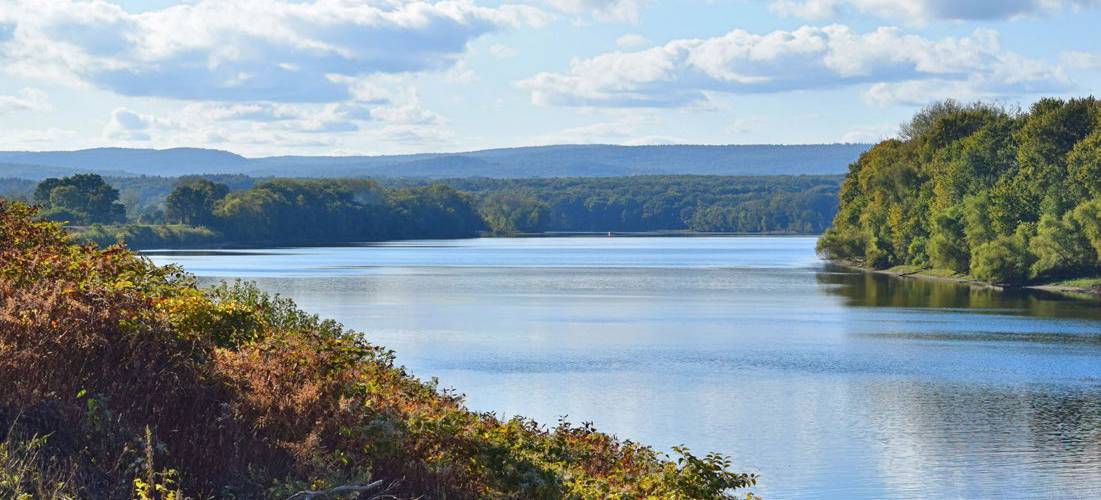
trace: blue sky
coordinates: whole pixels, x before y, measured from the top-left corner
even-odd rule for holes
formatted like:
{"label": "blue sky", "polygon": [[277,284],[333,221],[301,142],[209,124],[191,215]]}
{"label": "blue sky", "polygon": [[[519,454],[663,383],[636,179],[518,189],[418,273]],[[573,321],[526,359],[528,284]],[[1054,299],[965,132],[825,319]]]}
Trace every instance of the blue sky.
{"label": "blue sky", "polygon": [[1101,0],[525,0],[505,1],[297,0],[93,1],[57,0],[0,0],[0,150],[76,149],[95,146],[220,148],[252,156],[287,154],[371,154],[460,150],[559,143],[665,144],[809,143],[874,141],[891,135],[917,108],[937,99],[982,100],[1026,107],[1040,96],[1080,96],[1100,93],[1101,85]]}

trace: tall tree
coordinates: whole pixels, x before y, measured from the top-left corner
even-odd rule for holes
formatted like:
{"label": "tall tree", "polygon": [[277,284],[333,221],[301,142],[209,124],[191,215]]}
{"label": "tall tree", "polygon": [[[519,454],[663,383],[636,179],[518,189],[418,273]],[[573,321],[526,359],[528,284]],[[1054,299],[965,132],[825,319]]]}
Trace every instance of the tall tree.
{"label": "tall tree", "polygon": [[101,176],[94,174],[79,174],[70,177],[46,179],[37,185],[33,197],[35,202],[46,208],[43,213],[44,218],[67,221],[74,224],[115,223],[125,222],[125,207],[118,202],[119,192],[104,181]]}
{"label": "tall tree", "polygon": [[1101,138],[1101,102],[1091,97],[1079,99],[1041,99],[1026,112],[1013,113],[985,104],[962,105],[949,101],[922,110],[902,129],[902,140],[886,140],[867,151],[852,166],[842,186],[839,211],[831,227],[819,241],[819,251],[831,258],[859,261],[870,267],[882,268],[898,265],[933,266],[975,276],[991,282],[1010,283],[1100,272],[1099,260],[1088,251],[1091,245],[1101,258]]}
{"label": "tall tree", "polygon": [[164,217],[166,222],[194,225],[210,226],[215,222],[214,211],[216,203],[222,200],[230,192],[226,184],[218,184],[206,179],[184,179],[179,182],[165,200],[165,208]]}

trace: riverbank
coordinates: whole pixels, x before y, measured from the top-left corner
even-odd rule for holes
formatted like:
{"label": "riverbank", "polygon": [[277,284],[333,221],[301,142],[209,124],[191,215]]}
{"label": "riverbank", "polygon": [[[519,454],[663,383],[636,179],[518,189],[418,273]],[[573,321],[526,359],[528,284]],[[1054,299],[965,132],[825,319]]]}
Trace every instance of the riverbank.
{"label": "riverbank", "polygon": [[718,498],[756,483],[756,475],[729,471],[730,460],[717,453],[697,457],[679,446],[668,454],[597,431],[590,425],[542,425],[520,417],[506,419],[468,409],[460,394],[412,376],[387,348],[365,341],[365,335],[301,310],[294,302],[241,282],[202,289],[174,267],[160,267],[128,251],[73,244],[56,223],[36,221],[33,207],[0,201],[0,380],[10,381],[0,393],[0,458],[0,492],[0,498],[60,497],[117,498],[206,497],[287,498],[300,491],[363,491],[383,497],[498,498]]}
{"label": "riverbank", "polygon": [[[228,239],[220,232],[200,226],[127,224],[119,225],[68,226],[66,230],[78,241],[88,241],[103,247],[120,242],[135,250],[164,250],[169,249],[192,250],[230,250],[281,247],[341,246],[392,241],[414,241],[422,239],[442,239],[438,238],[416,238],[346,241],[317,240],[309,241],[264,241],[242,242]],[[500,234],[489,232],[470,234],[465,238],[537,238],[560,237],[703,237],[786,236],[816,236],[811,233],[779,232],[710,232],[675,229],[674,230],[589,232],[583,231],[552,231],[533,233]]]}
{"label": "riverbank", "polygon": [[1084,277],[1044,283],[1033,283],[1019,286],[995,285],[978,280],[971,276],[943,269],[921,268],[914,266],[901,265],[886,269],[879,269],[869,268],[853,262],[841,260],[830,260],[831,263],[859,271],[888,275],[900,278],[910,278],[954,283],[976,287],[1003,290],[1019,289],[1036,290],[1061,294],[1080,298],[1101,299],[1101,277]]}

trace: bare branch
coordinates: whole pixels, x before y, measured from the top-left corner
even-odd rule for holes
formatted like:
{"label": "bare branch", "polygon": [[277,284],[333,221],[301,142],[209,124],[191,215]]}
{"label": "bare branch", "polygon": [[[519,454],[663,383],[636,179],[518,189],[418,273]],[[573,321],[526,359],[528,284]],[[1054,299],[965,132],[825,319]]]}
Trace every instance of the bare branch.
{"label": "bare branch", "polygon": [[385,480],[379,480],[363,485],[345,485],[323,490],[318,490],[314,491],[308,490],[300,491],[289,497],[285,500],[309,500],[350,493],[365,493],[374,490],[383,484]]}

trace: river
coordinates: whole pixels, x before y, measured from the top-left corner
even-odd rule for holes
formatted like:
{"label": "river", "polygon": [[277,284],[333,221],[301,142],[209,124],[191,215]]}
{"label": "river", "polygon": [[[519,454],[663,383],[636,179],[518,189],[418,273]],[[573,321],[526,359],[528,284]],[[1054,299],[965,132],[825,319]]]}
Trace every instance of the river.
{"label": "river", "polygon": [[522,414],[553,425],[563,415],[573,422],[592,421],[602,430],[664,450],[681,443],[698,452],[718,451],[732,456],[736,469],[760,473],[756,492],[768,498],[1101,497],[1101,304],[1037,292],[1005,293],[947,283],[896,278],[835,268],[817,259],[811,237],[578,237],[402,242],[356,246],[208,252],[149,252],[155,263],[175,262],[207,281],[240,277],[294,299],[305,309],[337,320],[397,352],[397,359],[414,374],[466,394],[469,408],[506,415]]}

